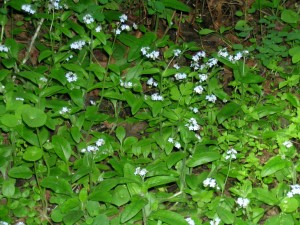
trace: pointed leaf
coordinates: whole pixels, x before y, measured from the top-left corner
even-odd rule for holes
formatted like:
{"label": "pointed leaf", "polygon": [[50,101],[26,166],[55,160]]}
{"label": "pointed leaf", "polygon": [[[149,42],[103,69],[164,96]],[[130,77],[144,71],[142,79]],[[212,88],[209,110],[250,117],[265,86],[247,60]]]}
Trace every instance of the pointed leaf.
{"label": "pointed leaf", "polygon": [[66,162],[68,161],[72,153],[71,145],[70,144],[64,137],[55,135],[55,136],[52,137],[52,143],[54,147],[54,149],[56,153],[60,158]]}
{"label": "pointed leaf", "polygon": [[166,210],[160,210],[151,214],[150,217],[154,219],[163,221],[163,222],[168,224],[171,225],[188,225],[188,223],[184,218],[183,216],[175,212],[170,211]]}
{"label": "pointed leaf", "polygon": [[263,167],[261,172],[261,176],[264,177],[268,176],[275,173],[276,172],[282,169],[287,168],[290,164],[290,162],[288,160],[280,158],[282,157],[280,156],[276,156],[267,161],[267,162]]}
{"label": "pointed leaf", "polygon": [[133,196],[131,200],[131,203],[125,207],[125,208],[121,215],[121,223],[125,223],[126,222],[132,218],[142,210],[142,209],[148,202],[147,200],[139,196]]}

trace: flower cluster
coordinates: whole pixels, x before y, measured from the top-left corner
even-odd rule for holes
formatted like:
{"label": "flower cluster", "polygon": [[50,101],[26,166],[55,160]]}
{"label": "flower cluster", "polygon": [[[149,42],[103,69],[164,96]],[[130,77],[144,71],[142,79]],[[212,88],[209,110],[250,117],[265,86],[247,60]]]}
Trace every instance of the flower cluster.
{"label": "flower cluster", "polygon": [[94,19],[91,14],[86,14],[83,18],[83,22],[86,24],[90,24],[94,22]]}
{"label": "flower cluster", "polygon": [[[125,24],[124,24],[128,19],[127,15],[123,14],[119,17],[121,23],[123,23],[115,30],[115,34],[117,35],[121,34],[122,31],[127,30],[125,31],[130,31],[131,29],[129,25]],[[135,29],[137,28],[135,23],[134,25],[133,23],[133,28]]]}
{"label": "flower cluster", "polygon": [[242,57],[246,56],[249,52],[250,51],[245,50],[241,52],[237,52],[235,55],[231,55],[228,53],[226,48],[222,48],[224,49],[219,50],[218,55],[224,58],[225,58],[231,62],[234,63],[241,59]]}
{"label": "flower cluster", "polygon": [[239,197],[236,201],[236,203],[240,206],[238,207],[245,208],[246,208],[250,202],[251,201],[247,198],[243,198]]}
{"label": "flower cluster", "polygon": [[200,130],[200,126],[197,122],[195,118],[190,118],[188,122],[185,126],[188,127],[189,130],[194,131]]}
{"label": "flower cluster", "polygon": [[180,55],[181,51],[180,49],[175,49],[174,51],[173,49],[174,56],[177,57]]}
{"label": "flower cluster", "polygon": [[289,140],[284,142],[283,141],[283,145],[287,148],[291,148],[293,145],[291,141]]}
{"label": "flower cluster", "polygon": [[180,68],[180,66],[176,63],[172,66],[177,70],[181,69]]}
{"label": "flower cluster", "polygon": [[194,92],[196,92],[198,94],[202,94],[204,90],[204,88],[200,85],[199,85],[194,88]]}
{"label": "flower cluster", "polygon": [[70,45],[71,49],[76,49],[81,50],[86,43],[84,40],[78,40],[80,41],[76,41],[74,42]]}
{"label": "flower cluster", "polygon": [[157,93],[155,93],[151,95],[151,100],[156,101],[163,101],[164,100],[163,96],[162,96]]}
{"label": "flower cluster", "polygon": [[198,108],[194,107],[190,107],[190,110],[194,113],[198,113],[199,112]]}
{"label": "flower cluster", "polygon": [[[0,225],[8,225],[10,224],[4,221],[0,221]],[[18,222],[14,225],[25,225],[25,223],[20,221],[21,222]]]}
{"label": "flower cluster", "polygon": [[205,187],[209,187],[213,188],[217,187],[217,184],[215,179],[213,178],[206,178],[203,182],[203,186]]}
{"label": "flower cluster", "polygon": [[185,73],[176,73],[175,75],[175,79],[178,80],[183,80],[187,78],[187,74]]}
{"label": "flower cluster", "polygon": [[287,196],[290,198],[297,194],[299,195],[300,193],[300,185],[298,184],[294,184],[296,185],[292,185],[290,186],[292,190],[291,191],[287,193]]}
{"label": "flower cluster", "polygon": [[222,220],[218,217],[216,217],[216,218],[210,221],[210,225],[219,225],[221,221]]}
{"label": "flower cluster", "polygon": [[31,14],[35,14],[36,12],[36,11],[33,7],[32,5],[28,4],[23,4],[21,8],[22,10]]}
{"label": "flower cluster", "polygon": [[76,73],[71,72],[67,72],[65,75],[66,78],[69,83],[77,81],[78,77],[77,77]]}
{"label": "flower cluster", "polygon": [[121,79],[120,81],[120,85],[125,88],[132,88],[133,86],[132,82],[128,82],[130,81],[126,82],[127,81],[123,82]]}
{"label": "flower cluster", "polygon": [[208,75],[204,74],[199,74],[199,79],[200,83],[201,83],[207,80],[208,79]]}
{"label": "flower cluster", "polygon": [[140,175],[143,179],[148,172],[147,169],[143,168],[142,170],[140,167],[137,167],[134,173],[134,175]]}
{"label": "flower cluster", "polygon": [[229,149],[226,153],[225,160],[229,160],[236,159],[236,157],[237,151],[234,149],[233,148]]}
{"label": "flower cluster", "polygon": [[86,146],[88,147],[81,150],[82,153],[89,152],[95,153],[100,149],[98,148],[104,145],[105,145],[105,140],[101,138],[97,140],[95,144],[96,145],[92,145]]}
{"label": "flower cluster", "polygon": [[151,59],[154,60],[158,58],[159,56],[159,52],[157,51],[149,51],[150,49],[150,47],[142,47],[141,49],[142,55],[146,56],[146,57]]}
{"label": "flower cluster", "polygon": [[185,219],[189,225],[195,225],[195,223],[193,219],[189,217],[188,217]]}
{"label": "flower cluster", "polygon": [[63,8],[60,4],[60,0],[50,0],[49,4],[49,8],[52,9],[59,10]]}
{"label": "flower cluster", "polygon": [[152,77],[150,78],[149,78],[148,82],[147,80],[147,85],[157,87],[158,85],[158,84]]}
{"label": "flower cluster", "polygon": [[95,30],[98,34],[102,29],[102,26],[100,25],[98,25],[95,29]]}
{"label": "flower cluster", "polygon": [[182,148],[181,147],[181,145],[178,141],[174,141],[174,139],[170,137],[169,139],[168,137],[168,142],[174,144],[174,146],[178,149]]}
{"label": "flower cluster", "polygon": [[70,113],[71,110],[67,107],[63,107],[59,112],[61,115],[65,114]]}
{"label": "flower cluster", "polygon": [[207,95],[205,99],[210,102],[215,103],[215,102],[217,99],[215,95],[211,94],[212,95]]}
{"label": "flower cluster", "polygon": [[9,50],[7,46],[3,45],[0,44],[0,52],[8,52]]}

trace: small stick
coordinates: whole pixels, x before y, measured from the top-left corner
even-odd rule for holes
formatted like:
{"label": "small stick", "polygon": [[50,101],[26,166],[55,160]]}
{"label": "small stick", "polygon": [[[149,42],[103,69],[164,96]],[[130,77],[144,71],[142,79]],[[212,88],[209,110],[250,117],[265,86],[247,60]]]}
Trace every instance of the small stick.
{"label": "small stick", "polygon": [[42,25],[44,21],[44,18],[43,18],[39,21],[38,26],[34,35],[32,38],[30,45],[25,57],[24,58],[22,62],[22,65],[24,65],[27,61],[29,59],[30,53],[34,44],[35,41],[37,37]]}

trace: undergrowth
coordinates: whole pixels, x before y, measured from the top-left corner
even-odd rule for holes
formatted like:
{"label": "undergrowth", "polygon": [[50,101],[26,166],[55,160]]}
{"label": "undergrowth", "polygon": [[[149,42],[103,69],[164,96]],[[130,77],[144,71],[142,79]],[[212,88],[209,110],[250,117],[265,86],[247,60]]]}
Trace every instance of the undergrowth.
{"label": "undergrowth", "polygon": [[[0,224],[62,224],[117,225],[121,224],[168,225],[233,224],[237,225],[270,224],[299,224],[300,189],[298,175],[300,168],[298,152],[300,133],[299,72],[300,51],[299,12],[298,6],[286,8],[285,1],[273,1],[259,0],[235,13],[236,26],[232,27],[222,27],[218,30],[203,26],[200,14],[196,19],[199,40],[216,35],[224,44],[207,48],[197,42],[181,39],[182,26],[188,22],[194,6],[178,0],[145,1],[97,0],[72,0],[30,1],[8,0],[1,4],[0,15],[1,35],[0,44],[0,127],[1,131],[0,162]],[[227,38],[227,32],[235,35],[235,42]]]}

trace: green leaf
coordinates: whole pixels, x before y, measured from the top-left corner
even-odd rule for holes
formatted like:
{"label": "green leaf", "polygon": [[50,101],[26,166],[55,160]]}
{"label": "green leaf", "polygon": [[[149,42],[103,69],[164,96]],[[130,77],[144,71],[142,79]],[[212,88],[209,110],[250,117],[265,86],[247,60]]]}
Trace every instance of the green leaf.
{"label": "green leaf", "polygon": [[43,77],[42,74],[31,71],[24,71],[20,72],[17,74],[31,81],[36,84],[38,83],[40,78]]}
{"label": "green leaf", "polygon": [[73,126],[72,128],[71,126],[70,132],[71,130],[71,135],[75,142],[78,143],[79,143],[82,137],[81,131],[80,130],[77,126]]}
{"label": "green leaf", "polygon": [[28,161],[36,161],[42,158],[43,154],[43,150],[41,148],[34,146],[30,146],[29,148],[28,146],[23,155],[23,157],[24,159]]}
{"label": "green leaf", "polygon": [[186,157],[187,155],[187,153],[183,152],[173,152],[167,156],[165,160],[169,169],[182,159]]}
{"label": "green leaf", "polygon": [[55,153],[63,160],[67,163],[72,153],[71,145],[70,144],[64,137],[56,135],[55,134],[52,138],[52,142],[54,149]]}
{"label": "green leaf", "polygon": [[240,109],[241,108],[240,105],[239,105],[234,102],[231,102],[227,104],[218,112],[217,117],[218,123],[220,124],[226,120],[227,119],[236,114]]}
{"label": "green leaf", "polygon": [[67,93],[67,91],[64,87],[60,86],[53,86],[44,88],[43,89],[40,93],[39,96],[42,97],[49,97],[54,95],[58,93],[65,94],[63,93]]}
{"label": "green leaf", "polygon": [[281,213],[279,215],[273,216],[267,219],[267,221],[263,224],[266,225],[294,225],[295,223],[294,224],[294,219],[292,215],[293,214],[289,214]]}
{"label": "green leaf", "polygon": [[288,9],[284,9],[281,14],[281,18],[284,22],[292,24],[294,24],[298,23],[299,17],[298,13],[292,10]]}
{"label": "green leaf", "polygon": [[113,204],[119,207],[125,204],[130,201],[130,195],[126,186],[124,185],[120,185],[116,187],[113,192],[112,204]]}
{"label": "green leaf", "polygon": [[14,167],[9,170],[8,175],[13,178],[18,178],[27,179],[31,178],[33,174],[31,170],[28,167],[24,166],[17,166],[19,167]]}
{"label": "green leaf", "polygon": [[113,201],[112,194],[109,192],[104,191],[100,189],[97,189],[93,191],[89,196],[89,200],[91,200],[101,202],[111,203]]}
{"label": "green leaf", "polygon": [[72,100],[78,107],[83,108],[84,108],[84,95],[82,90],[80,89],[74,89],[70,91],[69,94]]}
{"label": "green leaf", "polygon": [[286,168],[290,166],[290,162],[288,160],[284,159],[283,160],[281,156],[275,156],[268,160],[266,164],[263,167],[261,171],[261,176],[264,177],[268,176],[275,173],[276,172],[282,169]]}
{"label": "green leaf", "polygon": [[38,57],[38,62],[41,62],[42,60],[47,58],[52,55],[52,51],[47,49],[45,50],[44,50],[41,52],[40,53]]}
{"label": "green leaf", "polygon": [[40,183],[42,187],[48,188],[52,190],[56,193],[61,194],[72,195],[73,192],[71,186],[66,180],[61,177],[55,176],[48,176],[50,177],[45,177]]}
{"label": "green leaf", "polygon": [[11,178],[4,180],[2,184],[2,192],[3,196],[7,197],[8,198],[12,198],[15,193],[15,181],[17,180],[13,179],[9,179]]}
{"label": "green leaf", "polygon": [[161,1],[164,5],[167,9],[168,8],[181,11],[186,12],[190,12],[190,8],[185,4],[184,3],[177,0],[161,0]]}
{"label": "green leaf", "polygon": [[73,210],[69,212],[63,217],[63,220],[64,224],[68,225],[72,225],[76,223],[76,222],[80,220],[80,218],[84,216],[84,214],[82,210]]}
{"label": "green leaf", "polygon": [[41,110],[40,109],[29,106],[24,106],[23,110],[22,111],[22,118],[26,124],[30,127],[35,128],[40,127],[44,125],[45,125],[47,119],[47,115]]}
{"label": "green leaf", "polygon": [[155,212],[154,212],[150,215],[150,219],[151,218],[158,220],[162,220],[161,221],[170,225],[188,225],[187,221],[185,220],[183,216],[175,212],[166,210],[160,210]]}
{"label": "green leaf", "polygon": [[280,202],[279,206],[282,211],[282,212],[287,213],[291,213],[297,210],[299,206],[299,203],[296,198],[292,197],[293,198],[285,197],[286,198],[282,199],[281,204]]}
{"label": "green leaf", "polygon": [[292,55],[292,62],[295,63],[299,62],[300,60],[300,46],[296,46],[294,47],[290,49],[289,48],[289,53],[291,57]]}
{"label": "green leaf", "polygon": [[120,142],[121,143],[122,143],[126,135],[126,131],[124,127],[120,126],[118,127],[117,127],[116,131],[116,135],[118,139]]}
{"label": "green leaf", "polygon": [[233,224],[235,219],[234,213],[233,215],[230,211],[223,207],[219,206],[218,206],[216,210],[217,213],[222,222],[224,222],[226,224]]}
{"label": "green leaf", "polygon": [[208,163],[216,160],[220,159],[221,156],[219,152],[215,151],[206,151],[200,152],[202,151],[197,151],[196,153],[192,155],[192,157],[187,160],[187,166],[190,167],[194,167]]}
{"label": "green leaf", "polygon": [[299,100],[296,96],[291,93],[284,93],[282,97],[284,98],[282,99],[285,99],[289,101],[291,105],[297,108],[300,105]]}
{"label": "green leaf", "polygon": [[260,188],[254,188],[252,193],[253,193],[257,200],[261,201],[269,205],[276,205],[278,203],[278,199],[277,199],[275,194],[266,189]]}
{"label": "green leaf", "polygon": [[2,124],[6,126],[6,127],[13,128],[20,124],[21,123],[21,119],[19,119],[16,115],[8,114],[4,114],[1,118],[0,120]]}
{"label": "green leaf", "polygon": [[157,176],[149,178],[148,178],[145,183],[146,187],[149,189],[153,187],[159,186],[170,183],[176,182],[178,179],[178,178],[170,176]]}
{"label": "green leaf", "polygon": [[129,205],[125,206],[125,208],[121,215],[121,223],[125,223],[126,222],[132,218],[141,211],[144,206],[148,203],[148,201],[140,196],[133,196]]}
{"label": "green leaf", "polygon": [[2,69],[0,71],[0,81],[4,80],[10,73],[11,75],[11,71],[10,70]]}
{"label": "green leaf", "polygon": [[199,32],[200,35],[206,35],[216,32],[214,30],[203,28],[205,29],[201,29]]}

